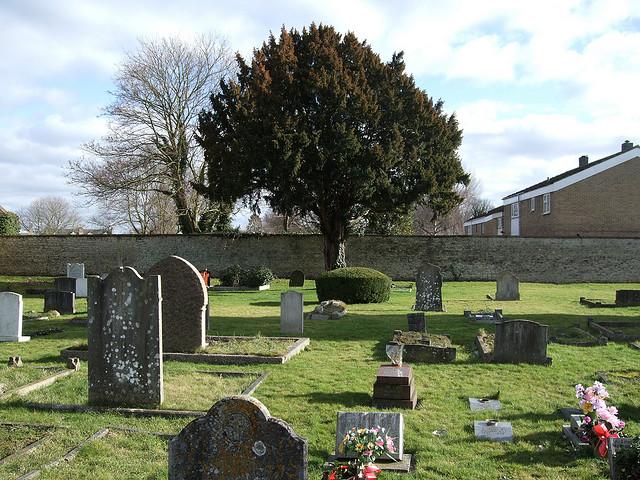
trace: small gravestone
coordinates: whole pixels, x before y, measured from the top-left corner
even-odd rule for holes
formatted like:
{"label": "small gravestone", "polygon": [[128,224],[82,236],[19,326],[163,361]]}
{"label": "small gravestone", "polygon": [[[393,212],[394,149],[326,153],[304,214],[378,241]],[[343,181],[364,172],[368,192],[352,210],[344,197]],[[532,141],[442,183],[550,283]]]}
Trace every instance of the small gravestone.
{"label": "small gravestone", "polygon": [[302,335],[304,327],[303,302],[303,294],[299,292],[291,291],[281,293],[280,331],[284,334],[297,335]]}
{"label": "small gravestone", "polygon": [[494,343],[493,361],[497,363],[519,363],[550,364],[552,359],[547,357],[548,330],[548,326],[527,320],[511,320],[496,324],[496,331]]}
{"label": "small gravestone", "polygon": [[170,440],[168,450],[169,480],[276,480],[306,480],[308,476],[307,468],[308,446],[307,440],[298,436],[288,424],[280,419],[272,418],[264,405],[254,398],[246,396],[230,396],[222,399],[212,406],[205,416],[192,421],[176,436]]}
{"label": "small gravestone", "polygon": [[497,411],[501,409],[501,403],[498,399],[476,398],[469,398],[469,403],[471,411],[482,411],[484,410]]}
{"label": "small gravestone", "polygon": [[143,279],[132,267],[122,267],[111,272],[105,279],[91,278],[89,282],[88,322],[88,356],[89,400],[91,404],[132,407],[143,406],[157,406],[163,402],[161,278],[157,276],[149,276]]}
{"label": "small gravestone", "polygon": [[30,336],[22,336],[23,308],[23,302],[22,295],[12,292],[0,292],[0,342],[25,342],[30,340]]}
{"label": "small gravestone", "polygon": [[416,281],[416,297],[415,310],[424,311],[443,311],[442,300],[442,275],[439,267],[428,263],[424,263],[417,272]]}
{"label": "small gravestone", "polygon": [[44,310],[42,311],[48,312],[52,310],[56,310],[61,314],[75,314],[75,293],[68,291],[47,290],[44,295]]}
{"label": "small gravestone", "polygon": [[477,439],[498,442],[513,442],[513,433],[512,424],[509,422],[500,422],[493,420],[488,420],[484,421],[474,421],[474,432]]}
{"label": "small gravestone", "polygon": [[160,275],[163,287],[162,306],[162,320],[163,352],[175,352],[192,353],[206,346],[206,318],[208,299],[207,289],[202,277],[196,268],[186,260],[177,256],[170,256],[157,263],[148,271],[146,275]]}
{"label": "small gravestone", "polygon": [[389,455],[396,460],[402,460],[404,444],[403,440],[404,428],[404,420],[403,415],[399,413],[383,412],[339,412],[337,414],[336,439],[336,452],[337,458],[344,459],[350,459],[357,458],[356,453],[345,452],[341,452],[341,446],[345,436],[353,427],[362,428],[370,428],[381,427],[385,428],[386,434],[393,438],[396,451]]}
{"label": "small gravestone", "polygon": [[497,288],[495,296],[495,300],[506,301],[513,301],[520,300],[519,287],[519,279],[514,275],[508,272],[503,272],[498,275],[496,284]]}
{"label": "small gravestone", "polygon": [[305,278],[305,273],[299,270],[296,270],[291,273],[289,281],[289,287],[302,287],[304,286]]}
{"label": "small gravestone", "polygon": [[640,290],[616,290],[616,298],[615,302],[616,306],[626,307],[631,306],[640,306]]}
{"label": "small gravestone", "polygon": [[411,313],[407,314],[408,326],[408,331],[422,332],[426,333],[427,330],[426,325],[426,318],[424,312],[417,312],[415,313]]}
{"label": "small gravestone", "polygon": [[85,277],[85,267],[84,263],[67,263],[67,277],[75,278],[77,279]]}
{"label": "small gravestone", "polygon": [[54,288],[56,291],[71,292],[76,293],[76,279],[71,277],[58,277],[54,279]]}
{"label": "small gravestone", "polygon": [[315,307],[313,311],[308,313],[305,317],[308,320],[335,320],[340,318],[347,314],[347,305],[345,302],[338,300],[327,300],[322,302],[317,306]]}
{"label": "small gravestone", "polygon": [[71,369],[75,371],[78,371],[80,367],[80,359],[77,357],[68,357],[67,360],[67,369]]}

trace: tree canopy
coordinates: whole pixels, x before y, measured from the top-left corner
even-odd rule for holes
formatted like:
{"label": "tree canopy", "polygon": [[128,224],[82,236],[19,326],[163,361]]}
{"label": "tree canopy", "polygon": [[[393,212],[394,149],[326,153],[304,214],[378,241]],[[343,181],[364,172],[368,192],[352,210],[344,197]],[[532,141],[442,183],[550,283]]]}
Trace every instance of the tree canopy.
{"label": "tree canopy", "polygon": [[462,137],[456,118],[444,112],[442,100],[435,101],[415,85],[414,79],[406,73],[402,52],[394,54],[389,62],[384,63],[365,41],[361,41],[351,32],[343,36],[330,26],[313,24],[301,31],[282,29],[278,38],[272,34],[261,48],[255,50],[250,65],[239,54],[237,79],[223,81],[219,92],[211,96],[211,109],[200,116],[199,139],[205,150],[209,183],[197,187],[213,200],[231,202],[239,198],[252,199],[255,203],[262,195],[275,213],[282,215],[315,215],[324,238],[325,265],[327,269],[345,265],[344,243],[356,221],[374,213],[384,214],[407,213],[417,201],[427,198],[434,210],[446,210],[460,200],[454,190],[455,185],[468,182],[457,153]]}

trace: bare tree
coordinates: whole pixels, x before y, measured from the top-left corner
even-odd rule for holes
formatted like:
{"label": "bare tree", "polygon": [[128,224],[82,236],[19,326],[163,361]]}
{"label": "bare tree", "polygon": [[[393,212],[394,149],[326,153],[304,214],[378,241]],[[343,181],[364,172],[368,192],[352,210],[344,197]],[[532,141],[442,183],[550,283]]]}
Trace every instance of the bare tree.
{"label": "bare tree", "polygon": [[304,217],[297,215],[279,215],[270,210],[262,216],[262,227],[264,232],[269,233],[319,233],[320,231],[318,220],[312,215]]}
{"label": "bare tree", "polygon": [[26,230],[33,234],[46,235],[62,234],[67,233],[81,225],[81,218],[70,202],[61,197],[53,196],[47,196],[35,200],[27,207],[20,209],[18,213],[22,227]]}
{"label": "bare tree", "polygon": [[192,182],[205,182],[203,151],[196,141],[197,116],[207,104],[209,95],[219,88],[220,81],[233,71],[233,57],[225,41],[217,37],[201,37],[191,44],[175,38],[167,38],[155,41],[140,41],[138,50],[128,55],[116,74],[112,103],[103,110],[108,120],[109,134],[102,139],[83,145],[88,157],[70,162],[71,181],[79,186],[84,194],[105,205],[118,203],[123,192],[138,193],[157,192],[171,199],[174,204],[180,230],[184,233],[199,232],[198,220],[211,205],[193,190]]}
{"label": "bare tree", "polygon": [[246,230],[247,233],[263,233],[263,227],[262,220],[258,214],[254,212],[249,218]]}

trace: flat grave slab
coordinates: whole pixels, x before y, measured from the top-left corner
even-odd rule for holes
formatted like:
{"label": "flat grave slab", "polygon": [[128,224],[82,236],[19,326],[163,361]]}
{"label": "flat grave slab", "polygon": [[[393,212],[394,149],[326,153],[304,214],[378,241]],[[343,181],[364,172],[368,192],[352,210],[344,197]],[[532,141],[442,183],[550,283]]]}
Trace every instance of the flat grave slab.
{"label": "flat grave slab", "polygon": [[493,420],[486,420],[484,421],[474,421],[474,434],[478,440],[485,440],[497,442],[513,442],[513,430],[510,422],[501,422]]}
{"label": "flat grave slab", "polygon": [[469,310],[465,310],[464,313],[465,318],[476,322],[482,324],[493,324],[501,322],[505,320],[502,309],[495,309],[494,312],[483,311],[479,312],[473,312]]}
{"label": "flat grave slab", "polygon": [[487,410],[492,411],[497,411],[501,409],[501,403],[498,399],[477,398],[469,397],[469,403],[471,411],[483,411]]}
{"label": "flat grave slab", "polygon": [[392,343],[403,345],[403,359],[410,362],[419,363],[449,363],[455,361],[456,357],[456,349],[452,346],[450,338],[446,335],[438,335],[412,331],[404,332],[396,329],[393,336]]}

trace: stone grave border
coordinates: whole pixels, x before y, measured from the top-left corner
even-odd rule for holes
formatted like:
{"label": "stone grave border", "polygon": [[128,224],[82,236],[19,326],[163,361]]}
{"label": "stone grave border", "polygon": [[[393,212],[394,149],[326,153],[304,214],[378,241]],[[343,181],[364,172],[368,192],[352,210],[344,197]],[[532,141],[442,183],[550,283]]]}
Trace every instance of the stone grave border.
{"label": "stone grave border", "polygon": [[[402,343],[403,347],[403,359],[408,362],[415,363],[433,364],[446,363],[455,363],[457,350],[454,346],[445,347],[416,343]],[[392,340],[386,344],[400,344],[396,339],[396,332],[403,332],[400,330],[395,330]],[[450,340],[450,336],[446,334],[441,334]],[[430,358],[427,361],[426,357]],[[430,334],[424,333],[428,336]]]}
{"label": "stone grave border", "polygon": [[478,312],[473,312],[469,310],[464,310],[464,317],[470,320],[474,321],[479,324],[493,324],[502,322],[508,319],[502,315],[502,309],[495,309],[493,313],[484,311]]}
{"label": "stone grave border", "polygon": [[[271,356],[249,355],[195,353],[179,353],[163,352],[163,360],[179,361],[217,365],[238,365],[261,364],[284,364],[294,356],[303,351],[310,343],[309,337],[262,337],[271,340],[281,340],[294,341],[285,354],[281,356]],[[88,350],[77,350],[72,347],[68,347],[60,351],[61,358],[76,357],[86,361],[88,357]],[[246,339],[253,339],[258,337],[246,336],[206,336],[207,342],[221,340]]]}
{"label": "stone grave border", "polygon": [[589,308],[623,308],[615,303],[605,303],[600,299],[589,299],[584,297],[580,297],[579,302],[581,305],[585,305]]}
{"label": "stone grave border", "polygon": [[54,433],[50,430],[65,428],[65,427],[46,426],[37,424],[32,425],[28,424],[15,424],[11,422],[1,422],[0,426],[4,426],[24,428],[31,428],[35,430],[46,430],[43,434],[43,436],[21,448],[11,453],[0,459],[0,465],[1,465],[21,457],[35,451],[40,447],[48,440],[54,436]]}
{"label": "stone grave border", "polygon": [[577,326],[571,326],[580,331],[587,340],[574,340],[576,341],[559,339],[558,337],[554,336],[549,336],[549,343],[553,343],[563,345],[584,347],[588,347],[599,346],[607,345],[609,339],[605,336],[596,337],[586,330]]}
{"label": "stone grave border", "polygon": [[230,286],[223,286],[219,285],[206,288],[210,291],[229,292],[256,292],[270,290],[270,284],[262,285],[258,287],[254,287],[240,286],[236,287]]}
{"label": "stone grave border", "polygon": [[493,358],[493,350],[484,339],[490,335],[496,335],[494,334],[489,334],[485,335],[476,335],[475,340],[475,345],[479,355],[480,360],[483,362],[492,362]]}
{"label": "stone grave border", "polygon": [[24,396],[30,393],[52,385],[58,380],[76,373],[76,369],[67,369],[63,367],[60,367],[61,371],[59,371],[42,379],[23,385],[0,395],[0,400],[4,400],[14,395],[20,396]]}
{"label": "stone grave border", "polygon": [[634,335],[629,335],[622,333],[617,333],[610,329],[613,327],[638,327],[638,322],[610,321],[599,321],[597,322],[591,318],[587,318],[587,327],[605,336],[608,340],[615,341],[634,341],[640,339],[640,334]]}

